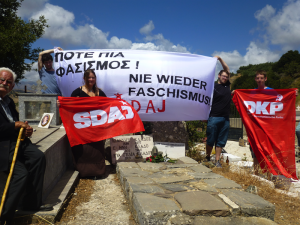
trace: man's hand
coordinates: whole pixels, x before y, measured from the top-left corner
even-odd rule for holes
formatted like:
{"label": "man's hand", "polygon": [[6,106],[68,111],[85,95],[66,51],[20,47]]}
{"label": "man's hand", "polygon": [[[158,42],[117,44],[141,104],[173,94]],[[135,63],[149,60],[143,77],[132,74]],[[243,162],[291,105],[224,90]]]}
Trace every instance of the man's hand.
{"label": "man's hand", "polygon": [[31,136],[33,132],[33,128],[29,126],[27,121],[25,122],[24,122],[19,121],[15,122],[15,129],[22,128],[24,128],[24,133],[25,137],[29,137]]}
{"label": "man's hand", "polygon": [[298,95],[298,88],[296,91],[296,98]]}
{"label": "man's hand", "polygon": [[234,95],[235,90],[234,89],[231,93],[231,95]]}

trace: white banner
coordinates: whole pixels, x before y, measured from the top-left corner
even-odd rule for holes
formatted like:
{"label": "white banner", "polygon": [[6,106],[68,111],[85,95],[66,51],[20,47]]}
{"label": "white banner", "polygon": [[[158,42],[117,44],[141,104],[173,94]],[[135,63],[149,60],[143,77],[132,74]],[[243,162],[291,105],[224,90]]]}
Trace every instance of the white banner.
{"label": "white banner", "polygon": [[140,50],[114,50],[110,49],[106,50],[82,50],[60,51],[56,49],[55,54],[54,62],[58,85],[64,97],[69,97],[74,90],[83,84],[83,74],[86,69],[93,69],[97,77],[97,86],[101,88],[108,97],[124,99],[136,109],[140,117],[144,121],[175,121],[204,120],[208,119],[214,83],[215,69],[217,59],[215,58],[192,54],[168,52],[142,51]]}

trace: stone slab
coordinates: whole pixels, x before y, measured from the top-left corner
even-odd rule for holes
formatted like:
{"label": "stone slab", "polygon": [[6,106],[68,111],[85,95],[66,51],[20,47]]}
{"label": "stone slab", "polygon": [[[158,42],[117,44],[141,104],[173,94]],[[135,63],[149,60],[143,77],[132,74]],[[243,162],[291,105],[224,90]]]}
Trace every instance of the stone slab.
{"label": "stone slab", "polygon": [[189,168],[198,173],[207,173],[212,172],[212,170],[208,168],[207,167],[200,164],[201,165],[194,166]]}
{"label": "stone slab", "polygon": [[164,188],[173,192],[180,192],[184,191],[191,190],[191,188],[187,186],[180,184],[162,184],[161,186]]}
{"label": "stone slab", "polygon": [[261,197],[257,195],[242,191],[238,190],[222,190],[223,194],[228,197],[228,198],[239,206],[241,210],[241,214],[245,216],[251,216],[264,217],[269,219],[274,220],[275,210],[275,206]]}
{"label": "stone slab", "polygon": [[178,158],[179,160],[186,164],[198,164],[198,162],[193,159],[189,157],[182,157]]}
{"label": "stone slab", "polygon": [[142,177],[126,177],[124,178],[125,182],[126,183],[141,184],[153,184],[154,182],[150,179],[149,179]]}
{"label": "stone slab", "polygon": [[171,165],[167,165],[167,168],[185,168],[195,166],[192,164],[183,164],[175,163]]}
{"label": "stone slab", "polygon": [[156,193],[156,192],[160,193],[164,193],[164,190],[161,188],[157,186],[151,185],[145,185],[131,184],[131,186],[132,192],[137,193],[135,192],[144,193]]}
{"label": "stone slab", "polygon": [[164,164],[160,163],[154,163],[148,162],[146,163],[137,163],[140,168],[145,171],[156,172],[160,171],[160,168],[164,167]]}
{"label": "stone slab", "polygon": [[[60,125],[59,112],[59,107],[58,107],[56,102],[57,100],[58,94],[46,94],[26,93],[17,93],[19,101],[19,109],[20,121],[27,121],[31,125],[35,124],[39,124],[41,117],[44,113],[54,113],[54,115],[51,122],[51,125]],[[50,111],[44,111],[47,109],[43,107],[39,108],[33,108],[33,109],[32,113],[36,114],[31,116],[35,119],[25,118],[26,113],[25,115],[26,106],[25,102],[37,103],[39,102],[46,103],[50,103]]]}
{"label": "stone slab", "polygon": [[114,164],[117,162],[135,162],[137,156],[142,159],[150,156],[151,155],[151,151],[153,147],[153,139],[152,135],[133,135],[125,136],[121,135],[121,136],[114,137],[110,139],[112,164],[113,163]]}
{"label": "stone slab", "polygon": [[170,169],[162,170],[162,173],[165,174],[172,174],[181,175],[185,175],[191,171],[189,168],[174,168]]}
{"label": "stone slab", "polygon": [[178,201],[181,206],[182,210],[185,214],[193,216],[198,215],[205,215],[222,216],[226,216],[230,215],[230,211],[229,209],[223,201],[214,197],[208,193],[203,191],[192,191],[190,192],[183,192],[177,193],[174,197],[176,201]]}
{"label": "stone slab", "polygon": [[204,182],[212,186],[213,186],[218,189],[222,189],[237,188],[241,188],[241,186],[233,181],[225,178],[220,178],[218,179],[210,179],[204,180]]}
{"label": "stone slab", "polygon": [[147,177],[149,174],[149,172],[143,171],[139,168],[128,168],[124,167],[126,168],[121,167],[119,170],[118,174],[118,178],[119,178],[121,184],[123,185],[124,179],[124,177],[135,177],[133,176],[140,177]]}
{"label": "stone slab", "polygon": [[133,194],[136,193],[164,193],[164,190],[161,188],[157,186],[153,185],[145,184],[147,185],[135,184],[131,183],[127,183],[125,187],[125,194],[128,199],[129,199],[130,203],[132,203]]}
{"label": "stone slab", "polygon": [[139,224],[166,224],[170,217],[174,215],[181,210],[179,208],[174,201],[168,199],[162,198],[148,194],[144,193],[134,193],[133,200],[133,206],[135,210],[133,214],[134,217]]}
{"label": "stone slab", "polygon": [[134,162],[118,162],[117,165],[117,170],[120,170],[118,169],[122,167],[125,168],[140,168],[138,164]]}
{"label": "stone slab", "polygon": [[211,192],[218,193],[217,189],[214,187],[202,181],[192,181],[194,182],[189,182],[188,185],[194,189],[200,190],[202,191]]}
{"label": "stone slab", "polygon": [[[195,225],[201,224],[202,225],[242,225],[240,224],[247,225],[255,225],[253,224],[262,225],[274,225],[278,224],[274,222],[265,218],[253,217],[210,217],[203,216],[199,217],[196,217],[192,224]],[[178,225],[180,224],[175,222],[173,223],[171,222],[172,225]],[[176,221],[176,218],[175,218],[170,219]]]}
{"label": "stone slab", "polygon": [[191,176],[182,175],[182,176],[167,175],[167,173],[163,179],[161,178],[153,178],[151,179],[157,183],[163,184],[172,183],[185,182],[190,180],[193,179]]}
{"label": "stone slab", "polygon": [[59,129],[59,126],[50,126],[50,127],[46,129],[47,128],[39,128],[38,125],[31,125],[32,128],[36,130],[33,134],[31,138],[30,139],[33,144],[36,144],[44,139]]}
{"label": "stone slab", "polygon": [[189,173],[187,174],[191,176],[195,179],[217,179],[224,178],[224,177],[218,174],[210,172],[211,173]]}

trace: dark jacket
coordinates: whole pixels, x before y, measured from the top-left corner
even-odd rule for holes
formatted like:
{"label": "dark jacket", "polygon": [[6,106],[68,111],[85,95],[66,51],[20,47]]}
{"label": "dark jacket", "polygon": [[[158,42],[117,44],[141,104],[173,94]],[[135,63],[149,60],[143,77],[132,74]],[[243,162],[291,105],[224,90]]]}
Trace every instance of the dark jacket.
{"label": "dark jacket", "polygon": [[[8,170],[9,152],[11,142],[16,142],[17,140],[19,129],[17,131],[15,128],[15,124],[14,122],[10,122],[6,115],[6,114],[1,105],[0,106],[0,171],[4,171]],[[14,121],[19,121],[19,115],[17,111],[16,112],[16,108],[15,104],[11,98],[10,97],[10,102],[8,106],[9,107],[13,117]]]}

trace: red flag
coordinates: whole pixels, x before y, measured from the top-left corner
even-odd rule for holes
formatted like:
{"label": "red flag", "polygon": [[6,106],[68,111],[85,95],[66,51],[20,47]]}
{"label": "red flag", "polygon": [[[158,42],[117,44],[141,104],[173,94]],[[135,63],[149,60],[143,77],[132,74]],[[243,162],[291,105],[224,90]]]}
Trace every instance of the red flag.
{"label": "red flag", "polygon": [[101,97],[58,97],[60,104],[59,109],[62,121],[64,126],[71,146],[95,142],[120,135],[142,131],[144,131],[144,126],[138,114],[133,107],[124,100],[111,98]]}
{"label": "red flag", "polygon": [[297,89],[253,89],[249,90],[235,90],[233,101],[241,117],[246,129],[250,144],[264,172],[267,168],[273,175],[283,175],[288,178],[298,179],[296,175],[295,156],[295,98],[296,100],[295,91]]}

